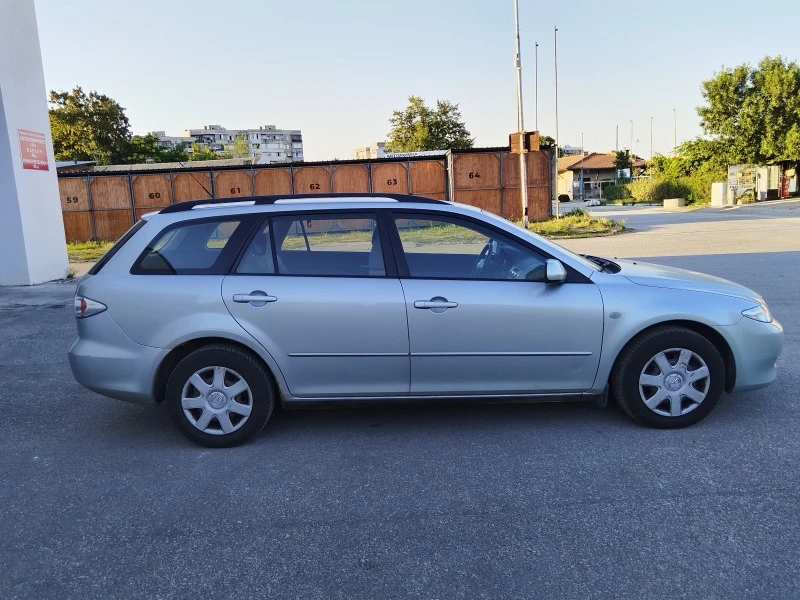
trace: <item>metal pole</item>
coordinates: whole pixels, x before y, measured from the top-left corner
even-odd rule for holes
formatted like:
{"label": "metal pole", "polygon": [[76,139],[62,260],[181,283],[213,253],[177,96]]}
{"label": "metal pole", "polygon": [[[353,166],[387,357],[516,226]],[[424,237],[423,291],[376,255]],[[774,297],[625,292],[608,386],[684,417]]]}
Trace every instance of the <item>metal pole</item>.
{"label": "metal pole", "polygon": [[655,117],[651,116],[650,125],[650,159],[652,162],[653,156],[653,122],[654,118]]}
{"label": "metal pole", "polygon": [[538,123],[538,49],[539,45],[537,41],[535,44],[535,111],[534,130],[539,132]]}
{"label": "metal pole", "polygon": [[674,148],[677,148],[677,119],[676,108],[673,108],[674,124]]}
{"label": "metal pole", "polygon": [[520,193],[522,205],[522,215],[523,227],[528,227],[528,200],[526,159],[523,111],[522,80],[522,75],[518,12],[519,0],[514,0],[515,22],[516,48],[515,65],[517,73],[517,97],[518,129],[520,149]]}
{"label": "metal pole", "polygon": [[618,152],[619,150],[619,125],[617,125],[616,128],[616,134],[615,151]]}
{"label": "metal pole", "polygon": [[630,155],[632,161],[633,153],[633,120],[630,120],[631,131],[630,144]]}
{"label": "metal pole", "polygon": [[[557,33],[558,29],[554,25],[554,70],[555,86],[554,85],[555,92],[555,144],[556,164],[559,156],[559,135],[558,112],[558,84],[557,61]],[[556,210],[556,214],[557,218],[560,217],[560,206],[557,197],[555,198]]]}
{"label": "metal pole", "polygon": [[580,174],[581,196],[581,202],[585,201],[585,194],[584,173],[583,169],[584,153],[584,133],[581,133],[581,169]]}

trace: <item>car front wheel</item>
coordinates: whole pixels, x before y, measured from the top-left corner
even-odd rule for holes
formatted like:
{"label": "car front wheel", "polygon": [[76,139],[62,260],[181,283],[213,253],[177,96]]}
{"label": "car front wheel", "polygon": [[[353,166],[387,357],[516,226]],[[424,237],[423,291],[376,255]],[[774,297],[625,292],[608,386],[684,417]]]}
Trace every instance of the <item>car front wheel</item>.
{"label": "car front wheel", "polygon": [[698,422],[708,415],[720,399],[724,387],[725,371],[724,363],[719,351],[708,339],[696,332],[682,327],[659,327],[643,334],[630,343],[623,351],[615,368],[612,379],[613,391],[621,408],[632,418],[643,425],[659,428],[675,428],[688,426]]}
{"label": "car front wheel", "polygon": [[254,357],[237,348],[220,345],[215,345],[198,349],[181,360],[174,369],[167,383],[166,400],[171,418],[178,429],[189,439],[199,444],[210,447],[231,447],[247,442],[261,431],[271,416],[274,405],[274,391],[269,375]]}

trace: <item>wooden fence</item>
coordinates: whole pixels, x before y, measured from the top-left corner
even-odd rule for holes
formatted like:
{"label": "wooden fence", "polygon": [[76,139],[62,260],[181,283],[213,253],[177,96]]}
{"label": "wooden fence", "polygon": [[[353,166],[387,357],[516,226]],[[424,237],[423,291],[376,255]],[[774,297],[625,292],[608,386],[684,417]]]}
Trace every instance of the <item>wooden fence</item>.
{"label": "wooden fence", "polygon": [[[59,187],[67,241],[115,240],[145,213],[155,211],[174,203],[199,199],[280,194],[321,194],[343,192],[406,193],[470,204],[513,220],[522,218],[519,191],[519,158],[504,149],[478,149],[449,153],[445,156],[408,159],[391,159],[235,167],[164,170],[154,165],[153,169],[109,172],[67,173],[59,174]],[[549,217],[552,179],[551,152],[528,153],[529,219],[541,220]]]}

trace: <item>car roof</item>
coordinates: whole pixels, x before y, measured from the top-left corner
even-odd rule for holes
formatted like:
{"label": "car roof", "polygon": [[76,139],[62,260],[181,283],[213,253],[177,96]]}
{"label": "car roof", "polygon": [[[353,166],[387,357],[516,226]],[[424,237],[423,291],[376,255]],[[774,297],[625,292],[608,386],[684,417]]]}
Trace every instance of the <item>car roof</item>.
{"label": "car roof", "polygon": [[342,204],[346,206],[353,203],[367,204],[371,202],[382,203],[386,202],[403,203],[449,205],[450,202],[419,196],[402,194],[346,193],[332,193],[328,194],[294,194],[255,196],[227,198],[216,198],[176,203],[161,210],[159,214],[166,214],[186,212],[196,209],[220,209],[229,208],[233,210],[238,210],[245,206],[254,206],[285,205],[285,204],[314,206],[323,203],[329,207],[336,204]]}

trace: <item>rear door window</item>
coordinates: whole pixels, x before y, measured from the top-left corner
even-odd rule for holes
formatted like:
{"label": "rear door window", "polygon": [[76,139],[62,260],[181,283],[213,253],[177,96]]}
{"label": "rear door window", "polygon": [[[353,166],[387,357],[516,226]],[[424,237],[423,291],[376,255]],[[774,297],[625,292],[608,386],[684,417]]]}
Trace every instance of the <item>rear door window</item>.
{"label": "rear door window", "polygon": [[377,220],[375,214],[314,214],[276,217],[272,219],[272,229],[275,242],[276,260],[279,275],[287,275],[358,277],[382,277],[386,275],[383,253]]}

